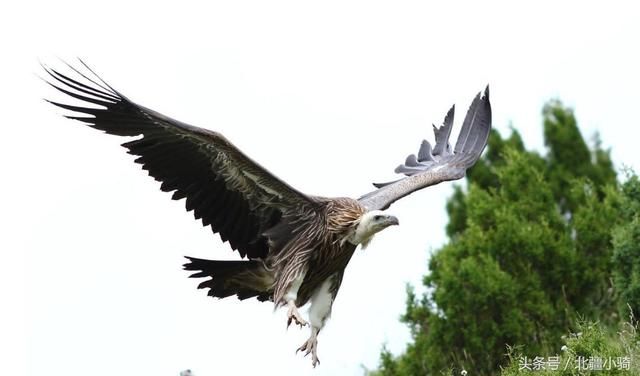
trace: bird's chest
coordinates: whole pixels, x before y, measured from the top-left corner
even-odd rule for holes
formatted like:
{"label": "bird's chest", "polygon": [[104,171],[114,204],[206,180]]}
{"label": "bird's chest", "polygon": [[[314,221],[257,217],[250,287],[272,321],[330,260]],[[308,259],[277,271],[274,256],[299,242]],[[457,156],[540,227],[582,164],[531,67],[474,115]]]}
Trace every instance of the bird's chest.
{"label": "bird's chest", "polygon": [[315,290],[319,288],[327,279],[337,273],[342,274],[353,254],[356,247],[348,243],[331,252],[319,250],[313,254],[309,261],[306,274],[299,291],[296,304],[299,306],[305,304],[309,299]]}

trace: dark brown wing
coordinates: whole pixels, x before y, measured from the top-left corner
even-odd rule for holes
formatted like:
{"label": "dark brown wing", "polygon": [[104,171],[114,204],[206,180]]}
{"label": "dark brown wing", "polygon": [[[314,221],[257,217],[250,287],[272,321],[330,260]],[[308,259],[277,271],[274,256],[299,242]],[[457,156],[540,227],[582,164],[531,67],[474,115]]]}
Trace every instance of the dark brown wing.
{"label": "dark brown wing", "polygon": [[77,77],[72,78],[55,70],[44,67],[52,79],[49,83],[60,91],[83,102],[82,106],[51,102],[61,108],[83,114],[82,116],[67,116],[110,134],[122,136],[143,136],[123,144],[131,153],[140,157],[135,160],[158,181],[162,182],[161,191],[174,192],[172,198],[176,200],[186,198],[186,209],[194,212],[195,219],[201,219],[204,226],[208,225],[244,257],[263,258],[267,255],[268,247],[264,232],[279,222],[282,216],[292,217],[314,213],[317,204],[313,199],[301,193],[276,177],[244,154],[219,133],[185,124],[132,102],[103,81],[85,65],[88,70],[87,74],[69,66]]}
{"label": "dark brown wing", "polygon": [[427,141],[423,141],[417,157],[413,155],[408,156],[405,163],[397,167],[395,171],[408,176],[394,182],[379,184],[374,184],[378,189],[358,198],[359,202],[370,210],[387,208],[394,202],[420,189],[446,181],[455,180],[464,177],[466,170],[477,161],[486,145],[491,127],[491,107],[489,97],[489,88],[487,87],[483,96],[479,92],[474,99],[467,113],[453,152],[447,142],[452,128],[454,107],[450,110],[445,118],[443,126],[439,128],[434,127],[436,139],[436,144],[433,150]]}

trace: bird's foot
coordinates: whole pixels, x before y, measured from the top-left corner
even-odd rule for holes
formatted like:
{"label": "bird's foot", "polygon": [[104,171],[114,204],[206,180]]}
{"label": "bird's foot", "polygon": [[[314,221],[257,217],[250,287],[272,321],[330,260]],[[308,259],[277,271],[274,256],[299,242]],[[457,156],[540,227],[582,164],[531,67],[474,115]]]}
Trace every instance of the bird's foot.
{"label": "bird's foot", "polygon": [[312,355],[312,365],[315,369],[315,366],[321,363],[317,356],[317,337],[313,334],[305,343],[296,350],[296,355],[300,351],[305,351],[304,355],[305,357],[310,354]]}
{"label": "bird's foot", "polygon": [[292,321],[296,321],[294,322],[301,327],[301,328],[307,325],[307,322],[303,319],[298,310],[296,306],[294,301],[289,301],[288,304],[289,310],[288,308],[288,313],[287,328],[291,325]]}

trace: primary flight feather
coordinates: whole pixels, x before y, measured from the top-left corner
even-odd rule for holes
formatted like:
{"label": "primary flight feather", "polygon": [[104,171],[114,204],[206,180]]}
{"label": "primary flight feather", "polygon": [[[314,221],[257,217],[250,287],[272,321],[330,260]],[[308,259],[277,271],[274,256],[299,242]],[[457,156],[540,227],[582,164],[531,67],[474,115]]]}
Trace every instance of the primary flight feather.
{"label": "primary flight feather", "polygon": [[311,328],[310,338],[297,349],[311,355],[314,368],[319,362],[317,355],[317,337],[330,314],[332,305],[340,286],[345,268],[358,245],[366,246],[377,232],[399,223],[397,218],[383,211],[395,201],[425,187],[445,181],[460,179],[477,160],[486,145],[491,126],[491,111],[488,88],[473,99],[453,150],[448,140],[453,125],[454,107],[448,112],[441,127],[434,127],[436,143],[434,147],[427,141],[423,141],[417,156],[411,155],[395,170],[406,177],[390,183],[374,184],[378,188],[357,199],[343,197],[333,198],[306,195],[281,180],[247,156],[219,133],[180,122],[133,102],[110,86],[83,63],[83,70],[69,66],[69,74],[45,67],[51,85],[67,95],[81,101],[82,105],[49,102],[75,114],[65,116],[112,135],[139,137],[122,145],[151,176],[161,182],[161,190],[173,193],[172,199],[186,199],[186,209],[239,252],[242,259],[235,261],[206,260],[189,257],[184,269],[196,272],[191,277],[208,278],[197,287],[209,290],[207,295],[223,298],[234,295],[241,300],[254,297],[261,301],[272,301],[276,307],[285,306],[288,310],[288,325],[294,321],[301,326],[308,325],[297,309],[311,301],[308,320]]}

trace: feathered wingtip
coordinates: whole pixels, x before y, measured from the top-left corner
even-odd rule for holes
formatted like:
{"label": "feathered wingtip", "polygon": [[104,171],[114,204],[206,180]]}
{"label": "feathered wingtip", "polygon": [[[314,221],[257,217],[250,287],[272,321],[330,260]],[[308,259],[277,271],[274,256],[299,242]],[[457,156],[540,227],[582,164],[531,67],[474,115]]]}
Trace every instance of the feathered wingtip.
{"label": "feathered wingtip", "polygon": [[90,86],[66,75],[42,62],[39,63],[43,69],[53,81],[41,78],[47,83],[58,90],[77,99],[86,100],[86,96],[78,98],[76,93],[67,90],[72,89],[77,92],[107,101],[118,101],[122,96],[88,66],[82,59],[78,58],[78,62],[86,69],[86,73],[63,60],[60,61],[77,75],[95,86]]}
{"label": "feathered wingtip", "polygon": [[433,124],[433,129],[436,142],[435,147],[432,148],[431,144],[426,140],[422,141],[417,157],[413,154],[409,155],[403,164],[399,165],[395,170],[396,173],[400,173],[409,176],[421,172],[430,167],[435,163],[437,163],[438,159],[451,154],[451,147],[448,141],[452,128],[455,110],[455,104],[449,110],[445,116],[442,126],[437,127]]}
{"label": "feathered wingtip", "polygon": [[492,113],[489,96],[489,86],[488,84],[483,92],[478,93],[470,105],[466,115],[454,149],[454,154],[463,153],[479,157],[486,145],[489,136],[492,120]]}
{"label": "feathered wingtip", "polygon": [[71,71],[66,73],[43,64],[41,64],[48,76],[43,80],[60,92],[71,98],[81,101],[81,105],[75,105],[44,99],[48,102],[58,107],[71,112],[71,114],[64,114],[66,118],[79,121],[90,127],[115,135],[124,136],[138,136],[145,130],[152,129],[156,125],[148,122],[138,122],[135,127],[126,124],[123,117],[125,113],[130,114],[134,108],[140,110],[140,107],[134,104],[108,84],[101,78],[83,61],[79,59],[79,63],[83,66],[77,68],[63,61]]}
{"label": "feathered wingtip", "polygon": [[[491,125],[491,111],[489,86],[488,83],[483,92],[478,92],[471,104],[466,115],[454,149],[452,150],[449,139],[453,125],[455,105],[450,108],[445,117],[441,127],[433,126],[436,141],[435,148],[428,141],[423,140],[417,156],[412,154],[407,157],[404,163],[395,168],[395,172],[409,176],[422,172],[430,168],[442,158],[456,153],[464,153],[477,159],[485,147]],[[398,180],[384,183],[372,183],[377,189],[399,181]]]}

